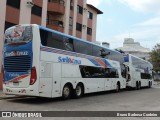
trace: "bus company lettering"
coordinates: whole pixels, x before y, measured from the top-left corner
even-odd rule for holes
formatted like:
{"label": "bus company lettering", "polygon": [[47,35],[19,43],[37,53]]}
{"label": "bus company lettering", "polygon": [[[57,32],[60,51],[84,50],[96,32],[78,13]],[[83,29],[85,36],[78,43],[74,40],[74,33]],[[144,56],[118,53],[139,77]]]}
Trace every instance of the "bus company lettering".
{"label": "bus company lettering", "polygon": [[17,74],[14,73],[9,74],[10,77],[18,77],[20,75],[16,73]]}
{"label": "bus company lettering", "polygon": [[28,55],[28,51],[13,51],[9,53],[4,54],[7,56],[5,57],[14,56],[21,56]]}
{"label": "bus company lettering", "polygon": [[66,58],[58,57],[58,61],[62,63],[70,63],[77,64],[81,64],[81,60],[78,60],[67,57]]}

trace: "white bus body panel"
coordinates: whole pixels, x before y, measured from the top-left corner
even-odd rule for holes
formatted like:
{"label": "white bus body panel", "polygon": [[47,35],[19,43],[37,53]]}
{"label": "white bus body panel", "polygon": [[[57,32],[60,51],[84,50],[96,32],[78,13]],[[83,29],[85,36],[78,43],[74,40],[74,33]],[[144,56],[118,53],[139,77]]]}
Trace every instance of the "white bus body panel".
{"label": "white bus body panel", "polygon": [[[84,88],[85,88],[84,92],[87,93],[96,92],[101,91],[112,90],[116,89],[116,86],[118,81],[120,82],[121,88],[125,88],[126,83],[124,78],[121,77],[120,63],[115,61],[109,60],[107,60],[108,62],[113,68],[118,70],[119,78],[82,78],[79,67],[79,65],[99,67],[101,67],[102,66],[97,66],[85,57],[81,57],[66,55],[64,54],[54,53],[50,51],[42,51],[41,48],[39,32],[39,28],[37,25],[33,25],[33,43],[32,47],[33,53],[33,58],[32,67],[35,67],[37,72],[37,79],[34,85],[29,85],[28,87],[24,87],[23,85],[19,87],[13,87],[11,84],[10,86],[4,85],[4,93],[10,94],[34,96],[47,97],[51,98],[52,97],[58,97],[62,96],[62,92],[63,88],[66,83],[70,83],[73,85],[73,89],[75,89],[77,84],[81,82],[82,83],[84,84]],[[80,64],[68,63],[66,63],[59,61],[59,57],[65,58],[68,57],[71,59],[80,60],[81,62]],[[28,84],[28,81],[30,81],[30,75],[27,79],[26,77],[27,80],[24,79],[24,83]],[[80,55],[82,54],[76,53],[74,53]],[[89,57],[93,58],[92,56]],[[101,58],[96,58],[99,59]]]}
{"label": "white bus body panel", "polygon": [[[150,67],[153,68],[153,67],[150,63],[135,56],[129,54],[129,62],[125,62],[124,64],[129,67],[130,71],[129,69],[129,75],[130,73],[131,80],[126,82],[126,86],[128,87],[132,87],[132,88],[136,87],[136,82],[140,82],[141,83],[141,87],[145,87],[148,86],[149,82],[152,82],[153,84],[153,79],[141,79],[141,73],[145,73],[145,71],[141,69],[136,68],[132,65],[132,61],[131,57],[134,57],[141,60],[142,61],[146,62],[146,63],[150,64]],[[152,74],[152,69],[149,69],[149,74]]]}

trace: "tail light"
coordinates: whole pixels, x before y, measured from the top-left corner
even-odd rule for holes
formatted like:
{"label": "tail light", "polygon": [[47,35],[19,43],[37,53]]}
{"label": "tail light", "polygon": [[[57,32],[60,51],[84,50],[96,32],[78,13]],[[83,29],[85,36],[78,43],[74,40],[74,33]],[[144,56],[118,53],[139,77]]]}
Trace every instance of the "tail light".
{"label": "tail light", "polygon": [[31,72],[30,85],[32,85],[36,82],[37,78],[36,68],[34,67],[33,66]]}
{"label": "tail light", "polygon": [[2,78],[3,84],[5,82],[4,77],[4,69],[2,65]]}

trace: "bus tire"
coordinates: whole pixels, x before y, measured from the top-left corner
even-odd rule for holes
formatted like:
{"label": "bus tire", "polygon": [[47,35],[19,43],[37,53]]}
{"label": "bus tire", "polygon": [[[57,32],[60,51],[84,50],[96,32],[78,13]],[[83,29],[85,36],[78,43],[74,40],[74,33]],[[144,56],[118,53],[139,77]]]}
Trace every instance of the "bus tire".
{"label": "bus tire", "polygon": [[139,82],[138,86],[138,90],[141,89],[141,82]]}
{"label": "bus tire", "polygon": [[116,89],[115,91],[118,92],[120,91],[120,84],[121,83],[117,82]]}
{"label": "bus tire", "polygon": [[62,98],[65,100],[70,98],[71,97],[72,89],[70,84],[65,84],[67,85],[64,85],[62,93]]}
{"label": "bus tire", "polygon": [[84,93],[84,87],[82,83],[81,83],[77,84],[77,85],[74,91],[74,98],[78,98],[77,99],[82,97]]}
{"label": "bus tire", "polygon": [[138,90],[139,90],[139,82],[137,80],[135,89]]}
{"label": "bus tire", "polygon": [[151,82],[149,80],[148,87],[149,88],[151,88]]}

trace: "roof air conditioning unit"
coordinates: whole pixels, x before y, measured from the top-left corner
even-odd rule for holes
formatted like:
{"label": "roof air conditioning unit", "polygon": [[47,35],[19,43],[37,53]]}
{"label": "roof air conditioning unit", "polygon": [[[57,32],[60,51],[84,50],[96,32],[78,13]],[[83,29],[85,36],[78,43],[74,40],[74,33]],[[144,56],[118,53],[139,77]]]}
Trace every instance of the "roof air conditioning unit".
{"label": "roof air conditioning unit", "polygon": [[87,11],[87,8],[83,8],[84,11]]}
{"label": "roof air conditioning unit", "polygon": [[30,0],[31,1],[27,1],[27,6],[32,7],[34,6],[34,3]]}
{"label": "roof air conditioning unit", "polygon": [[86,25],[82,25],[83,29],[87,28],[86,27]]}

